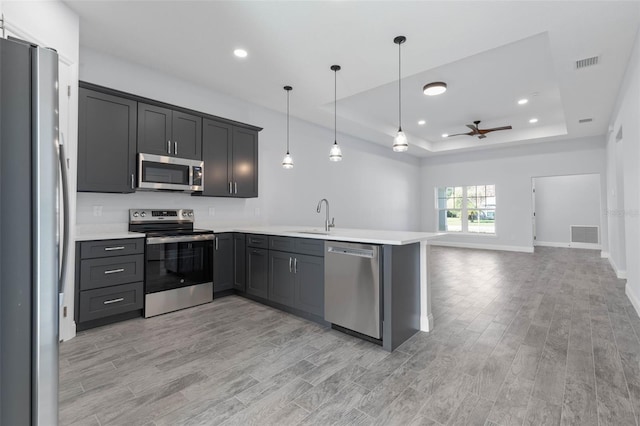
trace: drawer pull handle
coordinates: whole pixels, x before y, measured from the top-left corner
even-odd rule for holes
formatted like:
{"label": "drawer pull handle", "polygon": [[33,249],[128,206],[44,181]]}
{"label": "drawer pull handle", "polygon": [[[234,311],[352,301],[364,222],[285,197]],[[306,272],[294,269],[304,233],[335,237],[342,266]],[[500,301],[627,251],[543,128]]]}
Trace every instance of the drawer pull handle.
{"label": "drawer pull handle", "polygon": [[116,246],[114,247],[106,247],[105,246],[104,251],[112,251],[119,250],[123,250],[126,248],[123,246]]}
{"label": "drawer pull handle", "polygon": [[104,273],[106,275],[111,274],[124,272],[126,270],[123,268],[119,268],[117,269],[109,270],[105,270]]}
{"label": "drawer pull handle", "polygon": [[115,299],[107,300],[103,302],[104,305],[113,304],[111,303],[116,303],[120,302],[124,300],[124,298],[117,298]]}

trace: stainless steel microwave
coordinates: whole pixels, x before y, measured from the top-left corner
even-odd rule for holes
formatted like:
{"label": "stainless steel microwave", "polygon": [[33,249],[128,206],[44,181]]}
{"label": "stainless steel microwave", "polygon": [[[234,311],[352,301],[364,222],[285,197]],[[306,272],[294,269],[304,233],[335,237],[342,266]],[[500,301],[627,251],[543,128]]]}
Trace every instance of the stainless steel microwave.
{"label": "stainless steel microwave", "polygon": [[204,166],[203,161],[140,153],[138,155],[138,188],[156,190],[171,190],[191,192],[203,190]]}

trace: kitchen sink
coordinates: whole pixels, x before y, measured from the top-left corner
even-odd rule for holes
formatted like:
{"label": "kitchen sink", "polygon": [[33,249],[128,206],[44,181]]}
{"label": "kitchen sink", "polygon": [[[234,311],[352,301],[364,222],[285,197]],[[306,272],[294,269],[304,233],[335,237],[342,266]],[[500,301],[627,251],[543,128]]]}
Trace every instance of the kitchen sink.
{"label": "kitchen sink", "polygon": [[318,230],[299,230],[293,232],[306,234],[325,235],[330,235],[330,232]]}

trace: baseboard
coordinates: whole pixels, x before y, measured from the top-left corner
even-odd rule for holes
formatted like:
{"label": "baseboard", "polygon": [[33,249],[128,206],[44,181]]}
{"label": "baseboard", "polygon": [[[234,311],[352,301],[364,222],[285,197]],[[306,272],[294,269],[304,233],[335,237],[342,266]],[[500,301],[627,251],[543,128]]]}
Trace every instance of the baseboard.
{"label": "baseboard", "polygon": [[618,279],[626,279],[627,275],[626,270],[619,270],[613,258],[609,256],[608,260]]}
{"label": "baseboard", "polygon": [[540,246],[562,248],[573,248],[584,249],[601,250],[601,246],[599,244],[577,243],[553,242],[535,241],[533,246]]}
{"label": "baseboard", "polygon": [[487,250],[506,251],[517,252],[534,253],[534,247],[520,246],[516,246],[496,245],[488,244],[470,243],[456,242],[444,241],[435,239],[429,242],[430,245],[437,246],[454,247],[463,248],[478,249]]}
{"label": "baseboard", "polygon": [[625,287],[625,293],[629,299],[635,310],[638,315],[640,315],[640,302],[636,297],[631,290],[628,281]]}
{"label": "baseboard", "polygon": [[605,251],[601,251],[601,258],[609,259],[610,257],[610,256],[609,252]]}

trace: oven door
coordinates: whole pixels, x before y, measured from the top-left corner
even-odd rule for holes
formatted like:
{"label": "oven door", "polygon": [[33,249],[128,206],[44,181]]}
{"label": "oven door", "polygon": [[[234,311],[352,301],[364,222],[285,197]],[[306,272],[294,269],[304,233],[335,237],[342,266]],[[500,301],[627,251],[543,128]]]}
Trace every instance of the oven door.
{"label": "oven door", "polygon": [[148,239],[146,250],[145,281],[145,294],[154,293],[198,284],[211,283],[213,276],[213,240],[180,241],[176,242],[152,242],[159,239]]}
{"label": "oven door", "polygon": [[187,191],[198,191],[202,190],[202,181],[203,161],[193,160],[139,153],[138,156],[138,187],[142,189],[157,189]]}

